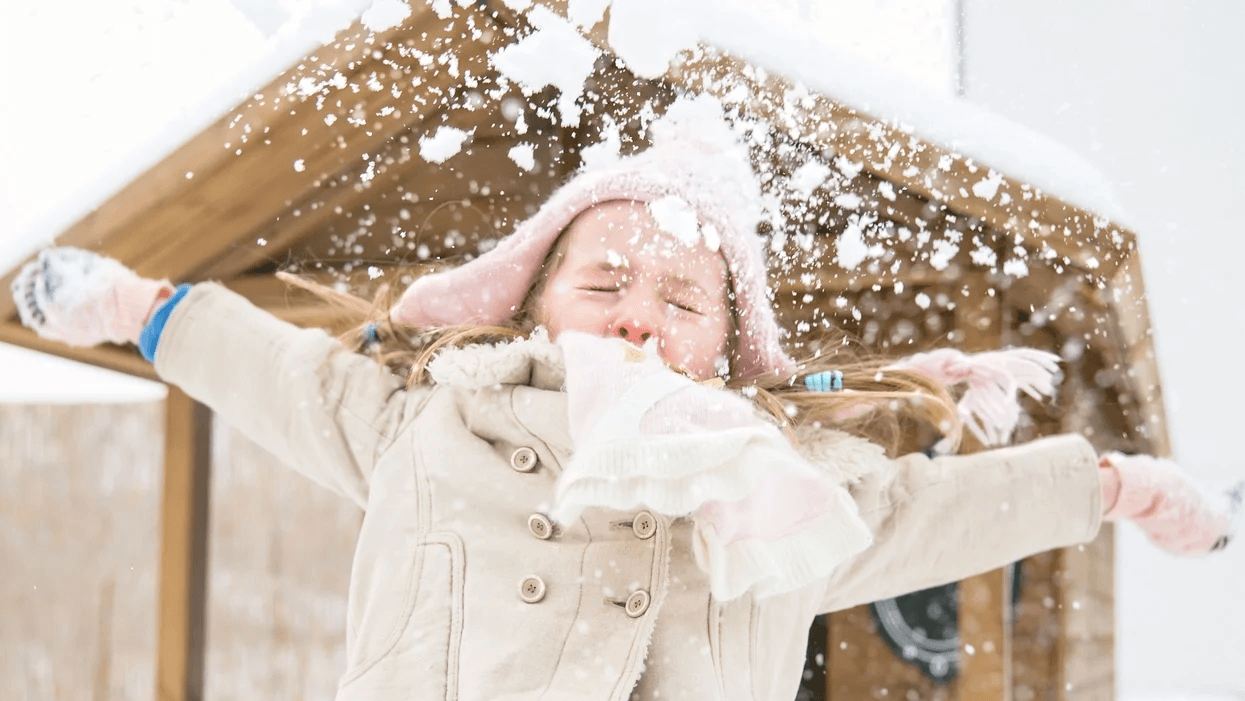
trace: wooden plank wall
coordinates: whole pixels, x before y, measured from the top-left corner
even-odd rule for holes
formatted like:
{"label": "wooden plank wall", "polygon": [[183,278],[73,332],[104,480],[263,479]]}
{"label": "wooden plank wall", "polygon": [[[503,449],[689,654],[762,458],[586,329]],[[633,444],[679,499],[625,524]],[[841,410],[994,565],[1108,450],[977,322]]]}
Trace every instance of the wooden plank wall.
{"label": "wooden plank wall", "polygon": [[0,699],[152,700],[156,655],[156,604],[162,417],[161,403],[84,406],[41,405],[35,406],[0,405],[0,569]]}
{"label": "wooden plank wall", "polygon": [[[0,406],[0,598],[0,698],[150,701],[155,697],[160,518],[165,407],[158,403],[75,406]],[[203,697],[212,701],[240,701],[261,698],[332,699],[344,662],[346,590],[360,510],[287,469],[242,436],[217,424],[213,433],[206,644]]]}
{"label": "wooden plank wall", "polygon": [[210,514],[208,620],[205,698],[214,701],[245,701],[253,699],[299,699],[303,701],[332,701],[338,678],[345,668],[346,595],[354,545],[363,513],[354,505],[288,469],[244,436],[218,422],[213,439],[213,487]]}

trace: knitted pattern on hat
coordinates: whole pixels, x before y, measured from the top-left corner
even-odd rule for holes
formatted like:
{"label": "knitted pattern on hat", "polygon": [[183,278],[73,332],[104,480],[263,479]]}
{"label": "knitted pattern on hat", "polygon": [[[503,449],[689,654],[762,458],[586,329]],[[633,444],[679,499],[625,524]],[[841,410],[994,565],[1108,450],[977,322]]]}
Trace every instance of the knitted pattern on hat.
{"label": "knitted pattern on hat", "polygon": [[780,345],[780,331],[771,305],[762,237],[757,232],[763,209],[760,188],[746,149],[724,119],[721,105],[710,96],[678,99],[664,116],[649,126],[653,145],[645,151],[629,157],[595,157],[512,234],[489,251],[455,269],[429,275],[414,281],[391,311],[391,319],[398,323],[432,327],[465,324],[503,324],[517,314],[551,247],[576,216],[595,205],[609,201],[626,200],[650,203],[675,197],[700,217],[698,235],[710,249],[719,248],[727,264],[740,336],[732,369],[737,377],[752,378],[773,372],[786,374],[794,365]]}

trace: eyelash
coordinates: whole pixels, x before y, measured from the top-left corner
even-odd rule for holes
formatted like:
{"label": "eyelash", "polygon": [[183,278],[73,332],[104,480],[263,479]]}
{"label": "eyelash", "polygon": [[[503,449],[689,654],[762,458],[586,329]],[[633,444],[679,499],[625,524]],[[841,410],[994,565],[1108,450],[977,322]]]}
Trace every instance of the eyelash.
{"label": "eyelash", "polygon": [[[693,314],[699,315],[702,313],[695,307],[668,300],[665,300],[667,304],[685,312]],[[616,287],[586,286],[579,289],[594,292],[618,292],[620,288]]]}

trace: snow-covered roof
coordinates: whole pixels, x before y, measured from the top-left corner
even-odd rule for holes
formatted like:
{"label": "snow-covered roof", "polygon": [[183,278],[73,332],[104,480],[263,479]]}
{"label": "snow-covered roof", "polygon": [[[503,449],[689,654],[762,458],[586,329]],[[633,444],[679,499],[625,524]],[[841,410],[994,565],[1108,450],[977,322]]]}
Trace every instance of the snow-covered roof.
{"label": "snow-covered roof", "polygon": [[[632,0],[613,9],[606,37],[610,47],[643,72],[661,72],[678,51],[698,41],[720,48],[873,117],[990,166],[1068,202],[1117,220],[1121,212],[1103,177],[1078,156],[1046,138],[963,101],[894,75],[859,58],[823,45],[816,34],[764,8],[732,2],[715,3],[711,8],[689,1]],[[194,107],[164,113],[161,120],[139,123],[139,116],[131,113],[95,141],[117,145],[111,149],[77,149],[78,159],[63,177],[59,197],[44,195],[54,188],[7,188],[13,197],[36,201],[34,206],[22,207],[13,236],[0,240],[0,270],[9,269],[82,216],[106,201],[121,187],[199,133],[211,120],[234,109],[240,100],[320,46],[362,12],[364,24],[380,31],[402,13],[399,0],[326,0],[311,13],[288,15],[280,24],[251,5],[251,16],[206,22],[188,11],[178,29],[187,37],[203,32],[194,46],[230,44],[232,60],[221,64],[219,57],[201,56],[177,86],[181,101]],[[591,26],[609,2],[571,3],[582,25]],[[534,9],[526,0],[503,0],[509,8]]]}
{"label": "snow-covered roof", "polygon": [[728,0],[723,4],[714,3],[715,11],[694,16],[701,41],[787,77],[852,108],[917,135],[1089,211],[1120,224],[1126,224],[1124,210],[1108,178],[1083,157],[1057,141],[970,102],[897,76],[881,67],[826,46],[813,33],[778,14],[758,11],[755,6]]}

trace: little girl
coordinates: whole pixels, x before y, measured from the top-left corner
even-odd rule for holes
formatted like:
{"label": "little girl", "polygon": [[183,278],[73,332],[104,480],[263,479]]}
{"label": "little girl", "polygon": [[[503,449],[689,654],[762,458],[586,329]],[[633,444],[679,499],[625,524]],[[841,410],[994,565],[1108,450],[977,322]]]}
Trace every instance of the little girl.
{"label": "little girl", "polygon": [[800,365],[785,353],[768,295],[759,224],[760,194],[746,155],[710,101],[682,100],[650,127],[654,145],[640,154],[598,163],[580,172],[500,245],[455,269],[420,277],[392,305],[340,341],[281,322],[216,283],[173,286],[139,277],[115,261],[75,249],[50,249],[24,269],[12,288],[24,323],[43,336],[74,345],[135,342],[159,373],[302,473],[365,509],[352,571],[347,624],[347,664],[338,699],[602,699],[792,699],[798,687],[809,625],[815,615],[961,579],[1045,550],[1091,540],[1103,518],[1131,518],[1162,547],[1183,554],[1223,547],[1230,525],[1171,463],[1147,457],[1097,454],[1083,436],[1065,435],[967,456],[888,455],[888,427],[914,425],[958,441],[960,420],[935,367],[972,362],[956,353],[890,366],[875,360],[835,369],[832,354]]}

